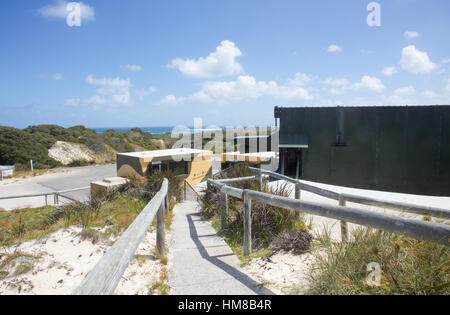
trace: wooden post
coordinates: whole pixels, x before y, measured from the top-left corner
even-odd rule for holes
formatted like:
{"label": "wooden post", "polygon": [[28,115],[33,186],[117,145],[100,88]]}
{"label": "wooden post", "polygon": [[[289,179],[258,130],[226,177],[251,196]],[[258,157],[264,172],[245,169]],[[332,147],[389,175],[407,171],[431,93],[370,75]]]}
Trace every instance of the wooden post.
{"label": "wooden post", "polygon": [[221,230],[222,230],[226,229],[227,225],[228,207],[228,201],[227,194],[221,194],[220,196],[221,200],[220,204],[221,212]]}
{"label": "wooden post", "polygon": [[[297,185],[295,185],[295,199],[300,200],[301,198],[301,191],[299,186]],[[297,216],[299,219],[302,215],[302,213],[301,212],[297,212]]]}
{"label": "wooden post", "polygon": [[166,209],[166,210],[168,214],[170,210],[169,195],[169,194],[168,191],[165,197]]}
{"label": "wooden post", "polygon": [[165,219],[163,205],[161,202],[161,205],[157,213],[157,248],[158,254],[162,257],[166,256],[165,255]]}
{"label": "wooden post", "polygon": [[186,185],[186,179],[184,182],[184,199],[186,202],[187,198]]}
{"label": "wooden post", "polygon": [[300,200],[301,198],[301,191],[299,186],[297,185],[295,185],[295,199],[296,199]]}
{"label": "wooden post", "polygon": [[[340,223],[341,229],[341,241],[343,242],[347,242],[348,240],[348,226],[346,221],[342,221],[341,219]],[[346,206],[346,202],[342,195],[339,195],[339,206],[345,207]]]}
{"label": "wooden post", "polygon": [[248,256],[252,251],[251,227],[252,223],[251,212],[251,200],[247,194],[245,190],[244,191],[243,195],[244,203],[244,233],[243,248],[243,252],[244,256]]}
{"label": "wooden post", "polygon": [[48,197],[47,199],[48,195],[45,195],[45,203],[47,207],[48,203]]}
{"label": "wooden post", "polygon": [[300,152],[297,152],[296,155],[296,179],[299,179],[300,167]]}
{"label": "wooden post", "polygon": [[229,205],[228,194],[225,194],[225,207],[226,213],[228,216],[229,210]]}
{"label": "wooden post", "polygon": [[263,188],[263,178],[262,173],[259,173],[258,175],[259,191],[262,192]]}
{"label": "wooden post", "polygon": [[168,208],[166,202],[166,197],[164,197],[161,203],[161,205],[163,209],[165,216],[168,214]]}

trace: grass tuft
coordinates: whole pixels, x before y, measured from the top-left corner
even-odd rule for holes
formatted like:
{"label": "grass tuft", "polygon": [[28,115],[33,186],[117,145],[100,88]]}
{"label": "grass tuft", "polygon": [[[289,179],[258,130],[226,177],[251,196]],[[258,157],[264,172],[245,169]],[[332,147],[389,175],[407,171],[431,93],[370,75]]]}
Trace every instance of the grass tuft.
{"label": "grass tuft", "polygon": [[[324,233],[320,238],[320,244],[315,253],[315,263],[311,271],[309,294],[403,294],[407,295],[430,294],[450,294],[450,265],[449,248],[444,245],[429,242],[421,241],[403,236],[361,227],[352,233],[352,241],[347,243],[333,242],[328,234]],[[366,280],[369,275],[368,264],[373,262],[378,263],[381,269],[381,280],[379,285],[371,286]]]}

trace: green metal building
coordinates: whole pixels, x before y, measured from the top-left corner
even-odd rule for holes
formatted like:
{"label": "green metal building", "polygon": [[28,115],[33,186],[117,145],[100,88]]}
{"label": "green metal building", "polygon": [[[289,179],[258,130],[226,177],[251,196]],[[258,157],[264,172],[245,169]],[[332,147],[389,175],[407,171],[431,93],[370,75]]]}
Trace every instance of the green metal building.
{"label": "green metal building", "polygon": [[280,157],[279,169],[281,173],[306,180],[356,188],[438,196],[450,196],[450,106],[381,106],[379,107],[313,107],[291,108],[275,107],[275,118],[280,127],[279,145]]}

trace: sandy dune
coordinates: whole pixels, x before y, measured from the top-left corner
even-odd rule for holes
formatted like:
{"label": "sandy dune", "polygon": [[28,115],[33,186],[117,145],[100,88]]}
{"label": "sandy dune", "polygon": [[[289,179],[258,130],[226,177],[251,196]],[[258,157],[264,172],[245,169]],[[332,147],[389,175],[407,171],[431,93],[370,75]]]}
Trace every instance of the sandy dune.
{"label": "sandy dune", "polygon": [[[31,256],[21,256],[15,260],[15,266],[4,267],[3,269],[10,273],[7,277],[0,280],[0,294],[71,294],[86,275],[95,265],[113,243],[112,239],[94,244],[89,240],[81,240],[81,227],[71,227],[67,229],[62,229],[41,240],[30,241],[11,248],[0,250],[2,254],[18,252]],[[115,294],[154,294],[152,287],[159,279],[163,266],[152,253],[156,243],[156,232],[148,232],[139,247],[134,258],[125,272]],[[14,274],[24,269],[19,266],[25,264],[32,267],[22,274]],[[170,242],[170,233],[166,237]],[[5,258],[3,256],[0,265]]]}

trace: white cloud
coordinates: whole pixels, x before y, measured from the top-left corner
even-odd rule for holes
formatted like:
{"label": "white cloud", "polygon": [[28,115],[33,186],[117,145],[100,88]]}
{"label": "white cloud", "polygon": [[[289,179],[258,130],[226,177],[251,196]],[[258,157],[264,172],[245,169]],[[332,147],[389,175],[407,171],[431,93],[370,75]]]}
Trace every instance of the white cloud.
{"label": "white cloud", "polygon": [[404,33],[404,37],[408,39],[413,39],[418,37],[421,35],[418,32],[414,31],[407,31],[405,32]]}
{"label": "white cloud", "polygon": [[444,88],[444,92],[449,95],[450,95],[450,79],[445,79],[445,82],[446,84]]}
{"label": "white cloud", "polygon": [[201,57],[197,60],[193,59],[187,59],[175,58],[167,67],[172,68],[179,70],[184,75],[188,77],[199,78],[216,78],[233,75],[237,75],[243,72],[243,67],[234,59],[243,55],[237,46],[232,42],[224,39],[216,49],[216,51],[211,53],[205,58]]}
{"label": "white cloud", "polygon": [[51,78],[54,80],[62,80],[64,79],[64,75],[60,73],[56,73],[52,74]]}
{"label": "white cloud", "polygon": [[86,82],[92,85],[97,85],[107,87],[119,88],[122,87],[130,87],[131,85],[130,80],[128,79],[121,79],[120,77],[112,78],[95,78],[91,75],[86,76]]}
{"label": "white cloud", "polygon": [[80,99],[78,98],[69,98],[71,99],[67,99],[64,104],[68,106],[76,106],[80,105]]}
{"label": "white cloud", "polygon": [[137,72],[142,70],[142,67],[139,65],[134,65],[126,64],[128,65],[123,65],[122,68],[128,70],[128,71]]}
{"label": "white cloud", "polygon": [[439,98],[439,95],[433,91],[431,90],[427,90],[423,91],[422,95],[428,98],[430,98],[434,99]]}
{"label": "white cloud", "polygon": [[332,88],[327,91],[331,94],[337,95],[340,95],[345,93],[346,92],[342,89],[341,89]]}
{"label": "white cloud", "polygon": [[407,96],[415,94],[416,90],[415,90],[414,86],[410,85],[410,86],[399,88],[397,88],[394,92],[395,95],[403,96]]}
{"label": "white cloud", "polygon": [[134,90],[134,93],[137,98],[141,101],[147,96],[153,93],[157,90],[155,87],[150,87],[147,89],[138,89]]}
{"label": "white cloud", "polygon": [[171,95],[168,95],[158,102],[157,101],[157,105],[174,106],[181,105],[185,102],[186,98],[184,97],[176,97],[175,95],[169,94]]}
{"label": "white cloud", "polygon": [[362,89],[366,89],[374,91],[379,93],[383,91],[385,88],[384,84],[382,82],[379,78],[373,77],[366,75],[364,75],[361,80],[361,81],[356,83],[353,85],[353,89],[358,90]]}
{"label": "white cloud", "polygon": [[327,51],[328,49],[328,52],[332,53],[337,52],[341,52],[342,50],[343,49],[339,46],[334,44],[332,44],[328,47]]}
{"label": "white cloud", "polygon": [[387,76],[391,76],[397,73],[398,72],[396,68],[397,67],[392,66],[391,67],[387,67],[383,68],[384,69],[380,72],[384,75]]}
{"label": "white cloud", "polygon": [[[109,103],[113,105],[131,105],[131,99],[129,91],[132,86],[129,78],[127,79],[123,79],[119,77],[113,78],[95,78],[91,75],[86,76],[86,82],[91,85],[99,86],[95,93],[109,97]],[[108,103],[107,99],[98,95],[94,95],[87,103],[94,104],[104,104]]]}
{"label": "white cloud", "polygon": [[446,59],[441,60],[441,63],[444,64],[450,63],[450,58]]}
{"label": "white cloud", "polygon": [[308,84],[312,79],[307,75],[303,73],[296,73],[294,77],[289,79],[289,83],[292,85],[297,86],[304,86]]}
{"label": "white cloud", "polygon": [[413,74],[426,74],[430,73],[437,68],[437,65],[431,61],[427,53],[419,50],[413,45],[409,45],[411,46],[404,47],[402,53],[400,64],[404,70],[406,70]]}
{"label": "white cloud", "polygon": [[336,87],[340,87],[347,86],[351,83],[345,78],[335,78],[327,77],[326,79],[322,81],[323,84],[330,85]]}
{"label": "white cloud", "polygon": [[106,99],[98,95],[95,95],[91,97],[86,101],[87,104],[102,105],[107,103]]}
{"label": "white cloud", "polygon": [[276,99],[311,100],[314,98],[305,88],[294,84],[297,82],[291,82],[287,85],[280,85],[273,81],[266,82],[262,81],[257,81],[253,76],[240,76],[234,81],[212,81],[204,83],[202,90],[191,96],[190,99],[201,102],[208,103],[213,101],[218,102],[223,102],[233,100],[241,100],[254,99],[265,96],[269,96]]}
{"label": "white cloud", "polygon": [[[66,19],[67,15],[68,15],[69,11],[67,11],[67,5],[69,2],[61,0],[57,0],[53,5],[47,5],[37,10],[37,11],[41,16],[49,18]],[[90,21],[95,19],[95,11],[93,7],[86,4],[80,1],[81,7],[81,17],[82,21]]]}

